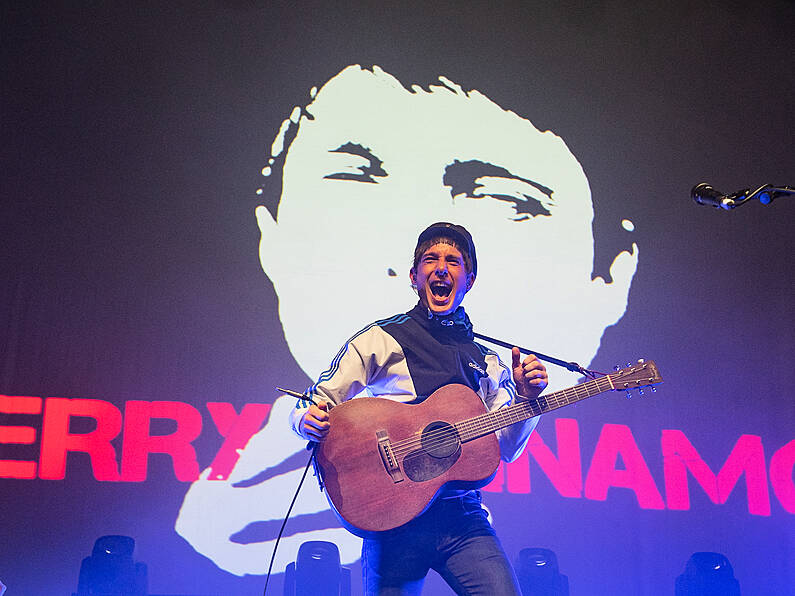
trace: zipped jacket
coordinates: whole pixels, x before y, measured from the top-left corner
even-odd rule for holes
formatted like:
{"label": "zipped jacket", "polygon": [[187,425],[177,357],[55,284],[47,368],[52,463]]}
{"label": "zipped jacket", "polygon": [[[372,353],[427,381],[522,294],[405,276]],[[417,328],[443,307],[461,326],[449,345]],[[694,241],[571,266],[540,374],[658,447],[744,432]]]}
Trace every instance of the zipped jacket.
{"label": "zipped jacket", "polygon": [[[342,346],[329,367],[307,391],[306,395],[337,405],[351,398],[382,397],[409,404],[420,403],[443,385],[458,383],[468,386],[480,396],[489,412],[511,405],[517,397],[511,371],[495,352],[473,341],[472,326],[462,306],[448,316],[435,315],[419,303],[408,312],[372,323],[354,335]],[[507,463],[520,455],[538,421],[538,416],[497,431],[501,457]],[[290,417],[293,430],[308,440],[301,432],[301,420],[312,403],[307,399],[299,400]]]}

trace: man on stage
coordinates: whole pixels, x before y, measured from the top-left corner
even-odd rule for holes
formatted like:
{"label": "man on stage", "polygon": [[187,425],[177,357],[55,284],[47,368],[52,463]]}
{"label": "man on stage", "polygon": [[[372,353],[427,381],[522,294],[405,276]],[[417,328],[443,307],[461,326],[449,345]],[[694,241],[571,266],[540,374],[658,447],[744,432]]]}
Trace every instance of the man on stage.
{"label": "man on stage", "polygon": [[[639,256],[637,246],[614,255],[608,273],[595,259],[592,194],[583,168],[561,137],[500,104],[477,89],[465,89],[446,77],[402,81],[377,66],[350,65],[312,90],[309,103],[298,105],[284,121],[272,144],[255,213],[260,233],[259,260],[278,300],[279,320],[287,348],[300,369],[314,381],[345,338],[360,325],[405,310],[412,297],[401,270],[406,254],[405,238],[416,238],[418,213],[428,221],[453,221],[464,226],[478,240],[479,286],[467,296],[467,309],[482,330],[512,342],[530,342],[546,352],[588,364],[597,352],[604,331],[622,318]],[[283,422],[296,403],[287,395],[276,398],[265,426],[249,439],[228,477],[221,477],[208,466],[186,494],[174,528],[192,547],[223,569],[238,576],[263,573],[262,564],[273,553],[275,533],[270,530],[280,520],[300,479],[305,443]],[[358,538],[335,525],[322,492],[304,489],[297,500],[295,513],[305,521],[294,533],[284,536],[273,568],[285,568],[305,540],[325,540],[339,545],[342,564],[355,564],[362,550]],[[549,388],[560,389],[576,383],[576,375],[561,368],[549,371]],[[271,385],[306,383],[306,379],[272,378]],[[265,338],[266,343],[282,341],[278,332]],[[529,316],[523,300],[531,300],[533,316]],[[504,307],[507,295],[514,308]],[[611,235],[613,247],[621,243]]]}
{"label": "man on stage", "polygon": [[[341,349],[330,366],[308,391],[319,406],[301,399],[290,417],[294,430],[307,440],[323,441],[329,430],[329,408],[353,397],[379,396],[410,404],[420,403],[440,387],[453,383],[465,384],[479,394],[489,412],[512,404],[517,399],[535,399],[548,384],[547,371],[533,354],[521,361],[518,348],[512,350],[512,372],[500,360],[497,354],[473,341],[472,326],[461,304],[477,277],[477,259],[471,235],[461,226],[439,221],[420,233],[410,273],[411,284],[419,296],[419,303],[409,312],[373,323],[354,335]],[[520,595],[519,588],[512,568],[480,502],[479,491],[443,488],[434,503],[422,514],[405,525],[363,540],[362,561],[365,590],[368,595],[419,594],[428,569],[435,569],[458,594]],[[535,418],[506,427],[497,432],[501,456],[507,462],[519,456],[537,422]]]}

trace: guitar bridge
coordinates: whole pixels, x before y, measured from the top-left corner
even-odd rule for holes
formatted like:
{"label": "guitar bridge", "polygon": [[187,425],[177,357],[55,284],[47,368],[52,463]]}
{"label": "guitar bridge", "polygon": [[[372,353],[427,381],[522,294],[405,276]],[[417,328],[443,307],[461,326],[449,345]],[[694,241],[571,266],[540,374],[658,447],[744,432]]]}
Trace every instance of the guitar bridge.
{"label": "guitar bridge", "polygon": [[378,441],[378,450],[386,470],[390,475],[395,484],[404,480],[403,474],[395,457],[388,434],[385,430],[378,430],[376,434]]}

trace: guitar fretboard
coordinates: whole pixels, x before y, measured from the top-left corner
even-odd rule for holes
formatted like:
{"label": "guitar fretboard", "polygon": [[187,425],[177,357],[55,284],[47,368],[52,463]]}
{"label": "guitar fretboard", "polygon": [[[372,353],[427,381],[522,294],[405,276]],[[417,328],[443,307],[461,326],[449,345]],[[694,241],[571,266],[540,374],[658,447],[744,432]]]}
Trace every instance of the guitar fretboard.
{"label": "guitar fretboard", "polygon": [[584,399],[615,389],[611,379],[611,374],[562,390],[531,400],[523,400],[511,406],[477,416],[460,422],[455,425],[462,442],[470,441],[510,425],[577,402]]}

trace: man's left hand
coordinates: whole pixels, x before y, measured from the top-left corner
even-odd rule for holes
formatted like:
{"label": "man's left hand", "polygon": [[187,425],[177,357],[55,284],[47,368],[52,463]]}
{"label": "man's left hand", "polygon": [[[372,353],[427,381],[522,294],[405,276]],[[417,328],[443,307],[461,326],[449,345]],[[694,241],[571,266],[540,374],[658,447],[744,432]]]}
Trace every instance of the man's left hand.
{"label": "man's left hand", "polygon": [[520,350],[515,346],[512,350],[512,364],[513,376],[519,396],[529,399],[535,399],[548,386],[548,375],[545,367],[538,359],[535,355],[531,354],[520,362]]}

